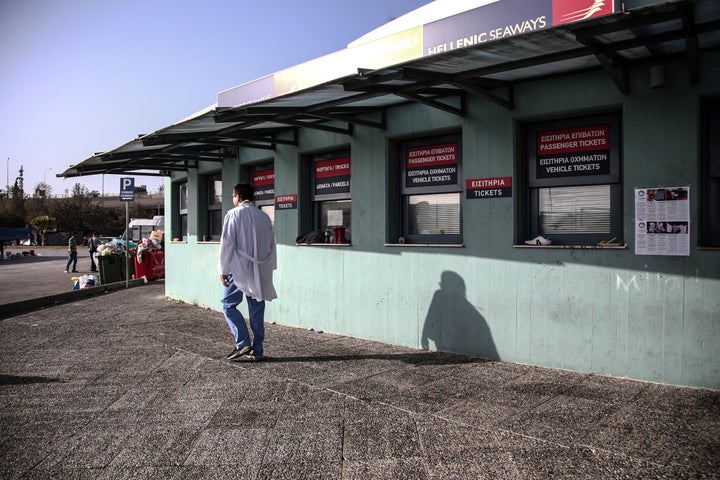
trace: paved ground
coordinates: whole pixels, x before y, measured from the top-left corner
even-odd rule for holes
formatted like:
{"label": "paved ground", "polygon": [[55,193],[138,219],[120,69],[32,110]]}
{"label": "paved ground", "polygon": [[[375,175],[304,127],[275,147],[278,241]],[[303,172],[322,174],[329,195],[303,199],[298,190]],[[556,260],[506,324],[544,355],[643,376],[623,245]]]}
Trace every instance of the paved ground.
{"label": "paved ground", "polygon": [[[73,287],[72,277],[90,273],[90,260],[88,249],[82,246],[78,247],[78,260],[77,269],[79,273],[64,273],[68,256],[66,247],[13,247],[5,247],[5,252],[10,251],[13,255],[10,260],[0,260],[0,304],[7,303],[71,291]],[[34,249],[35,256],[22,256],[22,252],[29,252],[29,249]]]}
{"label": "paved ground", "polygon": [[220,313],[166,299],[162,280],[0,320],[0,478],[297,479],[373,479],[720,478],[720,392],[669,386],[427,352],[271,324],[267,325],[266,362],[254,364],[228,362],[224,358],[231,348],[229,332]]}

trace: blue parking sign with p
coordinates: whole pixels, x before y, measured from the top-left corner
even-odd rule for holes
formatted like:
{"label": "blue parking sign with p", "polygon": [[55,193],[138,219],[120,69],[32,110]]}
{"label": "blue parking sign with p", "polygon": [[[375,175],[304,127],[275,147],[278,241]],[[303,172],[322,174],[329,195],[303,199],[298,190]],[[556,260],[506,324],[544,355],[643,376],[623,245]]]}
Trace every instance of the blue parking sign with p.
{"label": "blue parking sign with p", "polygon": [[120,179],[120,201],[124,201],[129,202],[134,201],[134,178],[129,177],[125,177]]}

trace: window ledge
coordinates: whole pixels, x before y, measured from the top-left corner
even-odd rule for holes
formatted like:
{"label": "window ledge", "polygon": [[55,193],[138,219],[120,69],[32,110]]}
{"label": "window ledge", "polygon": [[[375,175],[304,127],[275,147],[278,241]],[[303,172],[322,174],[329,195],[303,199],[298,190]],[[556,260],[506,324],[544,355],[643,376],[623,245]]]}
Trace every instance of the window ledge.
{"label": "window ledge", "polygon": [[533,245],[519,244],[513,245],[513,248],[542,249],[596,249],[601,250],[605,249],[620,250],[625,250],[629,247],[623,242],[622,244],[604,245],[581,245],[583,244],[575,245]]}
{"label": "window ledge", "polygon": [[340,244],[330,243],[297,243],[294,245],[302,247],[316,247],[320,246],[327,247],[352,247],[352,243],[344,243]]}
{"label": "window ledge", "polygon": [[463,248],[466,246],[463,244],[448,244],[426,243],[385,243],[384,246],[387,247],[428,247],[439,248],[437,247],[444,248]]}
{"label": "window ledge", "polygon": [[221,242],[218,240],[209,240],[205,241],[201,240],[198,240],[197,243],[200,244],[218,244]]}
{"label": "window ledge", "polygon": [[696,248],[700,251],[720,251],[720,247],[706,246],[699,246]]}

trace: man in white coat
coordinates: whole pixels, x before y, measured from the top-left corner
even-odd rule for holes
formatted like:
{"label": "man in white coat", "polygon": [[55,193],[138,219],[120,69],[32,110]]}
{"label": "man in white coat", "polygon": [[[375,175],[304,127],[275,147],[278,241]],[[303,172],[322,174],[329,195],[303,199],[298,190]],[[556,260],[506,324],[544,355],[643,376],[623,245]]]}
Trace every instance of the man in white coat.
{"label": "man in white coat", "polygon": [[[225,216],[220,240],[219,273],[223,288],[222,303],[224,315],[235,339],[235,348],[227,358],[238,361],[257,361],[263,359],[264,321],[265,301],[271,301],[277,297],[272,278],[273,272],[277,267],[275,239],[270,218],[253,203],[253,189],[248,183],[236,184],[233,190],[233,208]],[[237,307],[242,301],[243,293],[247,299],[250,326],[253,334],[252,342],[244,318]]]}

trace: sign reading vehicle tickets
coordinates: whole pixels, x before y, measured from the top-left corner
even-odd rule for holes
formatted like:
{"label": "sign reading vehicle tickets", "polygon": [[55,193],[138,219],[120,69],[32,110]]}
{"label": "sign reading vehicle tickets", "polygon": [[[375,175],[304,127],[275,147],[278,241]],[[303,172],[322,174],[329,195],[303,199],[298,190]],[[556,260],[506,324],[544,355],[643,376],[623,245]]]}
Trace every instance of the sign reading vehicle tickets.
{"label": "sign reading vehicle tickets", "polygon": [[452,185],[457,183],[458,165],[458,146],[457,142],[447,143],[406,148],[406,187],[420,187],[431,186]]}
{"label": "sign reading vehicle tickets", "polygon": [[537,178],[550,178],[608,174],[610,170],[610,142],[609,125],[604,124],[557,130],[541,131],[537,133],[536,146],[536,156],[537,160],[536,171]]}

